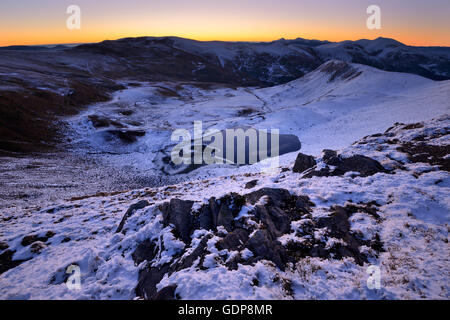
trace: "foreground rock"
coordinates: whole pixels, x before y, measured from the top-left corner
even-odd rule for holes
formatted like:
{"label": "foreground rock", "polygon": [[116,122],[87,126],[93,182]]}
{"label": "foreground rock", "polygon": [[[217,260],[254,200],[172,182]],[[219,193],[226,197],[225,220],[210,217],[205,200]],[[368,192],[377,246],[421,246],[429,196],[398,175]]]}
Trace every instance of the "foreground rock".
{"label": "foreground rock", "polygon": [[[147,266],[140,271],[136,295],[148,299],[173,298],[174,290],[172,286],[158,291],[156,286],[164,276],[169,276],[174,273],[195,266],[201,270],[206,268],[211,262],[208,257],[215,250],[226,253],[236,252],[221,262],[230,270],[237,270],[239,265],[253,265],[259,261],[269,261],[282,271],[286,269],[287,265],[307,256],[314,257],[341,259],[345,257],[351,257],[360,265],[367,261],[367,256],[358,249],[362,246],[370,246],[378,253],[382,248],[379,239],[365,240],[359,238],[351,232],[348,220],[354,212],[369,212],[376,215],[377,208],[369,206],[332,207],[330,216],[326,218],[312,219],[311,212],[314,205],[307,196],[297,196],[284,189],[263,188],[244,195],[232,193],[219,199],[211,198],[199,209],[193,210],[193,201],[174,199],[160,207],[164,225],[173,227],[171,233],[185,243],[185,249],[176,254],[172,262],[161,265],[153,265],[152,261],[165,249],[149,239],[139,244],[133,254],[133,259],[137,265],[147,260]],[[291,234],[292,222],[305,224],[305,228],[296,236],[309,237],[310,241],[300,243],[290,239],[284,245],[277,239]],[[327,230],[323,235],[337,240],[335,245],[329,246],[314,234],[321,229]],[[195,236],[201,230],[210,231],[194,243]],[[244,207],[249,208],[246,215],[241,215]],[[215,238],[214,245],[210,242]]]}

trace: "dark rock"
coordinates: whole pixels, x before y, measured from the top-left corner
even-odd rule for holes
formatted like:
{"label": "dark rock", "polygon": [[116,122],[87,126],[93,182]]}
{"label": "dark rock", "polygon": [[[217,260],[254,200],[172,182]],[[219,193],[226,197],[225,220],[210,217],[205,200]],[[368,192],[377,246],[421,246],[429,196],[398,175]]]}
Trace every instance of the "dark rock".
{"label": "dark rock", "polygon": [[277,207],[268,207],[257,205],[256,208],[255,217],[262,222],[272,236],[276,237],[280,236],[286,233],[290,230],[291,216],[290,218],[289,213],[284,211]]}
{"label": "dark rock", "polygon": [[151,300],[155,298],[158,292],[157,291],[156,285],[161,281],[165,274],[171,270],[169,264],[164,264],[166,265],[155,267],[148,267],[139,271],[137,288],[135,290],[137,296],[149,300]]}
{"label": "dark rock", "polygon": [[111,121],[111,125],[112,125],[117,128],[121,129],[126,128],[126,127],[127,126],[122,123],[118,121],[112,120]]}
{"label": "dark rock", "polygon": [[[176,271],[179,271],[191,267],[195,261],[205,255],[206,251],[207,242],[212,236],[205,236],[191,254],[182,260],[172,264],[166,264],[162,266],[154,267],[149,266],[139,271],[138,284],[135,290],[137,296],[152,300],[173,298],[176,287],[173,290],[164,288],[158,293],[156,286],[166,274],[169,275]],[[150,255],[148,258],[154,259]],[[141,250],[145,250],[143,246]]]}
{"label": "dark rock", "polygon": [[440,167],[440,169],[445,171],[450,172],[450,160],[447,156],[450,152],[450,145],[437,145],[427,144],[423,142],[414,143],[410,142],[411,143],[405,143],[398,147],[397,150],[407,154],[410,161],[414,163],[426,163],[431,165],[435,165]]}
{"label": "dark rock", "polygon": [[21,242],[22,247],[23,246],[27,246],[31,244],[39,239],[38,235],[34,235],[36,234],[32,235],[28,235],[23,238]]}
{"label": "dark rock", "polygon": [[89,115],[88,117],[94,127],[97,128],[109,127],[111,123],[110,124],[110,120],[105,117],[103,117],[96,115]]}
{"label": "dark rock", "polygon": [[322,152],[322,158],[324,162],[325,160],[325,162],[330,159],[330,158],[335,157],[337,156],[337,152],[333,150],[328,149],[324,149]]}
{"label": "dark rock", "polygon": [[311,212],[311,207],[315,206],[315,204],[310,201],[309,197],[305,196],[298,196],[296,199],[295,203],[295,207],[303,213],[306,214]]}
{"label": "dark rock", "polygon": [[365,156],[359,155],[354,155],[347,158],[344,158],[340,156],[331,156],[331,152],[324,161],[326,165],[335,167],[334,169],[326,168],[322,168],[321,170],[308,172],[304,177],[309,178],[316,176],[341,176],[348,172],[359,172],[361,177],[367,177],[373,175],[377,173],[387,173],[388,171],[377,161],[371,158]]}
{"label": "dark rock", "polygon": [[195,220],[195,226],[208,230],[215,230],[220,225],[225,227],[227,231],[232,231],[234,224],[234,219],[240,211],[245,202],[245,197],[235,193],[233,193],[218,199],[213,197],[209,199],[208,204],[202,206]]}
{"label": "dark rock", "polygon": [[366,256],[360,253],[359,247],[364,244],[363,241],[359,240],[350,230],[351,226],[348,220],[352,213],[351,211],[343,207],[337,206],[332,208],[333,212],[329,217],[323,217],[317,220],[317,227],[322,228],[326,227],[329,232],[329,236],[343,240],[347,244],[344,246],[339,244],[331,250],[337,259],[344,257],[353,257],[358,265],[362,265],[368,261]]}
{"label": "dark rock", "polygon": [[318,220],[317,225],[318,228],[322,228],[327,227],[330,231],[330,235],[337,238],[342,238],[350,229],[350,224],[348,220],[349,216],[346,210],[342,207],[336,206],[333,213],[328,217],[323,217]]}
{"label": "dark rock", "polygon": [[150,203],[146,200],[142,200],[130,206],[124,215],[117,229],[116,228],[116,233],[121,232],[127,219],[137,210],[142,209],[150,205]]}
{"label": "dark rock", "polygon": [[30,247],[30,250],[32,253],[39,254],[46,248],[46,246],[43,242],[39,241],[35,241],[37,242],[32,243]]}
{"label": "dark rock", "polygon": [[222,226],[228,231],[232,231],[234,219],[232,210],[226,205],[221,205],[219,211],[217,220],[217,224]]}
{"label": "dark rock", "polygon": [[248,249],[251,250],[254,256],[251,260],[253,261],[257,261],[261,259],[265,259],[274,262],[277,267],[284,272],[287,260],[286,252],[284,248],[278,241],[273,239],[268,231],[263,229],[259,229],[261,230],[256,231],[253,236],[249,239],[248,244]]}
{"label": "dark rock", "polygon": [[53,231],[49,231],[45,234],[45,238],[49,239],[53,237],[55,234]]}
{"label": "dark rock", "polygon": [[266,204],[256,205],[254,216],[266,227],[273,237],[278,237],[290,230],[290,225],[292,221],[300,219],[302,215],[311,212],[310,205],[314,205],[309,200],[309,198],[301,196],[300,197],[291,195],[289,191],[282,189],[263,188],[246,195],[246,199],[250,204],[255,205],[262,197],[266,197]]}
{"label": "dark rock", "polygon": [[208,240],[213,236],[209,235],[203,238],[198,245],[190,255],[184,258],[183,259],[182,261],[177,263],[174,267],[175,270],[183,270],[183,269],[191,267],[197,259],[202,257],[204,256],[206,252],[206,248]]}
{"label": "dark rock", "polygon": [[263,196],[267,197],[270,205],[275,206],[281,206],[283,203],[292,198],[292,197],[288,190],[283,189],[267,188],[262,188],[258,190],[250,193],[245,196],[245,197],[249,203],[253,205],[259,201]]}
{"label": "dark rock", "polygon": [[[232,193],[217,200],[214,198],[210,199],[209,204],[210,211],[212,220],[214,224],[214,229],[219,225],[224,227],[229,232],[233,231],[234,227],[234,219],[238,214],[245,203],[245,197],[240,195],[236,193]],[[214,219],[216,219],[216,223],[214,223]]]}
{"label": "dark rock", "polygon": [[[331,258],[340,260],[344,257],[350,257],[354,259],[357,264],[362,265],[369,260],[365,254],[361,253],[359,248],[363,245],[370,247],[377,253],[383,251],[383,245],[378,234],[374,239],[368,240],[364,240],[357,234],[352,232],[350,223],[348,219],[356,212],[363,212],[373,216],[379,216],[372,210],[376,210],[369,204],[361,204],[357,205],[351,204],[344,207],[336,206],[331,208],[331,215],[314,220],[310,219],[306,220],[302,227],[301,233],[297,236],[311,235],[310,240],[301,243],[293,242],[289,242],[286,247],[288,256],[295,260],[308,256],[329,259]],[[342,240],[343,243],[336,243],[330,248],[326,248],[326,244],[323,241],[314,239],[314,230],[326,228],[325,237]]]}
{"label": "dark rock", "polygon": [[412,124],[406,125],[402,128],[405,130],[408,130],[424,128],[424,124],[422,123],[416,123]]}
{"label": "dark rock", "polygon": [[44,243],[48,241],[47,240],[55,235],[55,233],[51,231],[48,231],[45,235],[40,237],[39,235],[35,234],[25,236],[22,240],[21,243],[22,246],[27,246],[35,242],[37,242],[39,241]]}
{"label": "dark rock", "polygon": [[9,245],[5,242],[0,241],[0,251],[5,250],[9,248]]}
{"label": "dark rock", "polygon": [[337,163],[337,168],[335,171],[337,175],[342,175],[346,173],[346,172],[355,171],[359,172],[361,176],[365,177],[373,175],[377,173],[383,173],[387,172],[385,168],[377,161],[368,157],[360,155],[355,155],[348,158],[343,158],[340,163]]}
{"label": "dark rock", "polygon": [[135,112],[132,110],[121,110],[123,111],[119,111],[119,113],[125,116],[129,116],[133,114]]}
{"label": "dark rock", "polygon": [[165,226],[172,224],[182,240],[188,245],[191,241],[190,235],[193,230],[194,223],[193,216],[191,213],[191,209],[194,203],[193,201],[188,201],[176,199],[171,199],[169,203],[166,203],[159,208],[163,214],[163,222]]}
{"label": "dark rock", "polygon": [[306,155],[302,153],[299,153],[297,157],[293,168],[293,172],[300,173],[301,173],[311,168],[316,165],[316,162],[313,156]]}
{"label": "dark rock", "polygon": [[245,186],[245,189],[251,189],[255,187],[257,185],[258,181],[259,180],[252,180],[248,182],[247,182]]}
{"label": "dark rock", "polygon": [[151,261],[156,257],[157,253],[157,249],[154,243],[149,239],[148,239],[144,241],[138,244],[138,245],[132,254],[133,261],[134,261],[136,265],[139,265],[141,262],[146,261]]}
{"label": "dark rock", "polygon": [[15,252],[11,250],[7,250],[0,254],[0,274],[1,274],[13,268],[28,260],[14,260],[12,259]]}
{"label": "dark rock", "polygon": [[247,230],[240,228],[236,228],[233,232],[229,233],[221,240],[216,244],[217,248],[220,250],[226,249],[230,251],[234,251],[238,250],[243,249],[243,247],[247,241],[249,236],[249,232]]}
{"label": "dark rock", "polygon": [[209,205],[205,206],[202,206],[202,207],[198,216],[197,220],[199,228],[207,230],[215,230],[215,229],[217,225],[217,213],[214,215]]}
{"label": "dark rock", "polygon": [[153,296],[153,300],[175,300],[175,293],[177,286],[178,285],[172,285],[165,287],[156,293],[154,297]]}

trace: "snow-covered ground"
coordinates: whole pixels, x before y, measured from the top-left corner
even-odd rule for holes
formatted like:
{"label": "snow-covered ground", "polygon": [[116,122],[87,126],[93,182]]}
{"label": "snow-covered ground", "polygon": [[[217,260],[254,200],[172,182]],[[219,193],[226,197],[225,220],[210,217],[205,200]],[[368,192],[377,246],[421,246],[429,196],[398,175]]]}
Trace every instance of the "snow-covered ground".
{"label": "snow-covered ground", "polygon": [[[175,143],[169,139],[173,131],[180,128],[193,131],[194,121],[203,121],[203,130],[252,127],[258,129],[279,129],[280,133],[297,135],[302,143],[302,152],[318,156],[323,149],[341,148],[366,135],[383,131],[396,122],[411,122],[427,120],[450,112],[450,81],[437,82],[414,75],[388,72],[361,65],[330,61],[316,70],[299,79],[286,84],[268,88],[233,88],[216,85],[205,90],[194,83],[142,83],[140,87],[133,87],[118,91],[110,102],[93,105],[86,111],[68,120],[73,129],[68,134],[72,140],[75,153],[85,152],[98,153],[100,158],[116,167],[125,165],[150,175],[160,175],[162,153],[168,156]],[[238,168],[226,166],[210,166],[201,168],[190,174],[189,178],[223,175],[237,170],[260,171],[257,165],[252,168]],[[145,136],[137,138],[135,144],[124,143],[111,135],[111,130],[145,132]],[[95,129],[91,120],[92,116],[110,120],[111,124]],[[297,154],[288,154],[281,157],[281,164],[292,162]]]}
{"label": "snow-covered ground", "polygon": [[[297,135],[302,143],[302,152],[318,156],[323,148],[341,148],[366,135],[383,131],[396,122],[412,122],[426,120],[450,112],[450,81],[434,81],[414,75],[381,71],[367,66],[329,61],[318,69],[301,78],[283,85],[267,88],[244,88],[215,84],[201,84],[193,82],[182,82],[134,83],[126,89],[117,91],[109,102],[93,104],[77,115],[63,120],[67,122],[66,142],[62,149],[70,151],[30,158],[5,158],[0,163],[0,177],[2,184],[0,207],[15,206],[26,206],[104,192],[120,191],[149,186],[159,186],[194,179],[249,172],[260,172],[260,165],[238,167],[227,165],[206,166],[184,175],[167,176],[161,172],[161,158],[169,154],[174,144],[169,138],[176,127],[192,130],[194,121],[202,121],[204,131],[211,128],[222,129],[226,128],[249,127],[260,129],[279,129],[280,133]],[[122,131],[138,132],[134,143],[122,142],[115,134]],[[291,153],[280,156],[280,165],[293,162],[297,153]],[[93,124],[93,119],[99,123],[96,129]]]}
{"label": "snow-covered ground", "polygon": [[[14,203],[3,208],[0,217],[0,299],[116,299],[155,298],[156,291],[183,299],[449,299],[449,254],[448,237],[450,176],[448,170],[450,118],[450,81],[437,82],[414,75],[381,71],[370,67],[332,60],[301,78],[285,84],[268,88],[243,88],[214,84],[202,85],[192,82],[140,82],[116,92],[111,101],[92,105],[78,115],[63,119],[68,125],[65,133],[69,155],[61,155],[65,160],[50,159],[51,166],[34,177],[24,171],[23,177],[41,181],[43,194],[54,188],[51,199],[37,196],[23,205]],[[169,177],[161,173],[161,159],[174,146],[169,137],[176,128],[193,129],[193,121],[203,121],[203,130],[234,128],[279,129],[280,133],[297,135],[302,143],[302,152],[317,157],[317,170],[328,166],[321,154],[322,149],[339,149],[343,159],[357,153],[377,160],[387,170],[366,176],[351,171],[339,176],[315,176],[311,178],[291,171],[298,152],[280,156],[280,167],[272,174],[262,174],[260,163],[250,166],[214,165],[202,167],[185,175]],[[2,184],[9,188],[19,184],[11,171],[45,167],[46,162],[22,160],[1,165]],[[232,222],[223,217],[209,229],[197,221],[208,206],[221,208],[221,216],[233,211]],[[66,269],[72,264],[81,268],[81,290],[68,290]],[[381,288],[373,291],[366,286],[368,268],[373,265],[381,269]],[[124,219],[123,230],[115,232],[128,209],[141,201],[148,201]],[[127,174],[131,177],[137,175],[145,189],[123,179]],[[85,191],[78,197],[67,191],[72,183]],[[280,220],[264,217],[264,211],[281,215]],[[183,219],[195,220],[187,234]],[[423,125],[396,125],[424,121]],[[98,189],[114,184],[99,193]],[[171,212],[182,213],[171,218]],[[264,230],[272,230],[269,237]]]}
{"label": "snow-covered ground", "polygon": [[[6,251],[13,252],[13,260],[27,260],[0,275],[1,298],[102,299],[132,299],[136,297],[135,289],[141,282],[146,270],[160,271],[175,265],[173,270],[164,272],[156,282],[156,289],[172,288],[171,293],[182,299],[443,299],[449,299],[449,253],[448,237],[450,176],[448,171],[448,156],[429,154],[421,163],[414,159],[422,153],[408,155],[410,143],[449,149],[450,120],[448,116],[419,125],[398,125],[382,134],[367,137],[340,151],[343,158],[359,153],[379,161],[389,172],[363,177],[354,172],[339,176],[305,178],[304,174],[283,170],[271,175],[256,173],[238,174],[188,182],[160,188],[148,188],[104,196],[97,196],[71,201],[62,201],[51,206],[20,211],[14,209],[2,211],[0,239],[3,259]],[[260,258],[248,263],[257,253],[238,245],[236,250],[220,249],[227,235],[236,232],[219,225],[216,230],[194,229],[187,242],[180,239],[178,223],[166,225],[162,205],[171,199],[193,200],[191,215],[197,215],[212,197],[226,201],[223,197],[233,192],[240,195],[253,194],[262,188],[286,189],[292,197],[302,196],[304,212],[291,221],[290,230],[273,240],[284,248],[294,245],[301,248],[311,242],[324,248],[326,254],[297,256],[280,267],[275,262]],[[349,228],[347,236],[369,242],[358,247],[359,264],[353,256],[340,256],[332,251],[350,241],[347,237],[340,238],[319,223],[334,217],[335,208],[356,208],[348,218]],[[270,207],[275,198],[265,196],[254,202],[248,200],[240,205],[233,223],[250,232],[249,241],[268,226],[256,218],[258,210]],[[66,267],[77,264],[81,270],[81,290],[69,290],[66,284]],[[368,269],[371,264],[381,269],[381,288],[373,291],[367,287]],[[145,208],[135,210],[125,222],[122,232],[115,231],[129,206],[143,200],[148,201]],[[258,183],[251,189],[245,189],[246,183],[256,179]],[[317,169],[324,166],[319,157]],[[233,259],[240,261],[232,268]],[[230,209],[238,204],[232,201]]]}

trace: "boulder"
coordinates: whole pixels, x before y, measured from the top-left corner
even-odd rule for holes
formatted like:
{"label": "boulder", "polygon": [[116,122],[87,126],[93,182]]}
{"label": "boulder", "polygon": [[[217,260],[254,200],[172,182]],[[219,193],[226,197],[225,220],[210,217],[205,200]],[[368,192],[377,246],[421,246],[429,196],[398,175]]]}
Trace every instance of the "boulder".
{"label": "boulder", "polygon": [[342,175],[347,172],[354,171],[359,172],[361,176],[365,177],[373,175],[377,173],[383,172],[387,172],[385,168],[377,161],[371,158],[365,156],[359,155],[356,155],[346,158],[339,159],[335,158],[331,158],[330,160],[336,159],[335,164],[337,167],[334,171],[336,175]]}
{"label": "boulder", "polygon": [[293,172],[300,173],[301,173],[311,168],[316,165],[316,162],[313,156],[302,154],[304,153],[299,153],[297,157],[293,168]]}
{"label": "boulder", "polygon": [[348,157],[343,157],[340,155],[332,155],[335,153],[329,152],[323,155],[323,161],[328,166],[317,171],[313,171],[309,172],[304,175],[305,178],[310,178],[316,176],[341,176],[348,172],[357,172],[363,177],[367,177],[373,175],[377,173],[387,173],[388,171],[377,161],[371,158],[361,155],[355,155]]}
{"label": "boulder", "polygon": [[245,189],[251,189],[255,187],[257,185],[258,181],[259,180],[252,180],[248,182],[247,182],[245,186]]}

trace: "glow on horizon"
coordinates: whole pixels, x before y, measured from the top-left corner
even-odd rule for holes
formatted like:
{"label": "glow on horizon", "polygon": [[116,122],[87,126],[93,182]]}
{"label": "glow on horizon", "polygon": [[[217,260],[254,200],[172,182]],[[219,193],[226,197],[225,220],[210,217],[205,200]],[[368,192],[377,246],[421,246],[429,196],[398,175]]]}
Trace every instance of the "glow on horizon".
{"label": "glow on horizon", "polygon": [[[409,45],[442,46],[450,46],[450,20],[447,16],[450,12],[450,0],[437,0],[426,3],[418,0],[381,0],[375,1],[353,0],[343,0],[338,3],[334,0],[280,0],[276,2],[267,0],[229,0],[225,3],[203,0],[155,0],[151,1],[137,0],[90,1],[86,0],[70,1],[38,0],[2,0],[0,7],[0,46],[98,42],[104,40],[111,40],[127,37],[150,36],[176,36],[199,40],[250,41],[270,41],[282,38],[291,39],[299,37],[303,38],[334,41],[355,40],[363,38],[372,39],[382,36],[392,38]],[[367,6],[377,1],[382,9],[382,30],[368,30],[365,25]],[[78,4],[82,11],[82,30],[67,30],[65,22],[68,16],[65,11],[69,4]]]}

